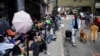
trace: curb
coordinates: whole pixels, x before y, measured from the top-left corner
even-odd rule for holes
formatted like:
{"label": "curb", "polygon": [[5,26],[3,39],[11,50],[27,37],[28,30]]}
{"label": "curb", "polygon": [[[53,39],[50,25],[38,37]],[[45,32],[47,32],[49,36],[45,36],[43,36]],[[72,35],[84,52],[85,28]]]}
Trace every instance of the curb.
{"label": "curb", "polygon": [[62,35],[63,37],[62,32],[62,30],[60,30],[59,34],[60,32],[60,37],[61,41],[60,39],[61,49],[61,56],[64,56],[64,49],[63,44],[63,40]]}

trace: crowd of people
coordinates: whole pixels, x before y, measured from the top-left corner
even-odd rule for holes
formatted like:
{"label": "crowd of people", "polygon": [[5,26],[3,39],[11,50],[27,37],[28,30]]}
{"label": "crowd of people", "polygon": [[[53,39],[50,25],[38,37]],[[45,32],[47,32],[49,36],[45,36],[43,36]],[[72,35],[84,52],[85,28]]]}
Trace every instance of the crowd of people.
{"label": "crowd of people", "polygon": [[16,56],[21,55],[25,56],[28,50],[32,50],[33,52],[33,56],[39,56],[40,51],[41,52],[44,52],[45,54],[50,55],[48,52],[48,49],[47,44],[51,43],[53,39],[55,42],[56,38],[56,34],[55,33],[58,29],[59,31],[60,17],[60,16],[47,15],[44,17],[40,17],[43,19],[38,20],[36,19],[32,22],[34,23],[31,30],[26,33],[20,33],[16,32],[16,30],[13,25],[12,25],[10,29],[6,30],[5,33],[0,35],[0,55],[5,56],[10,56],[12,52],[12,56]]}

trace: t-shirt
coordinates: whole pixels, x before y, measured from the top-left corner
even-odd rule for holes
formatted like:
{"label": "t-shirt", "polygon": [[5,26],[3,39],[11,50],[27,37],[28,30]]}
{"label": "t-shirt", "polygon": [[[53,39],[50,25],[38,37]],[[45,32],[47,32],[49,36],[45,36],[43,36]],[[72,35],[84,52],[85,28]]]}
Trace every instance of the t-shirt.
{"label": "t-shirt", "polygon": [[77,29],[78,29],[78,26],[77,19],[75,19],[75,23],[74,28]]}

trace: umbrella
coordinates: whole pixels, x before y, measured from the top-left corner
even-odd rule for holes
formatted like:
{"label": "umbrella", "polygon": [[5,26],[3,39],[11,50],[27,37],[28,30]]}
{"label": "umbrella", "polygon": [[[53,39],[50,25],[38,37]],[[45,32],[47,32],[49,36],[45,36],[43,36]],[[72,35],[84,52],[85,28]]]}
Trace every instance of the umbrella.
{"label": "umbrella", "polygon": [[23,33],[27,33],[32,27],[33,23],[29,14],[24,11],[18,11],[20,12],[16,12],[14,15],[12,23],[14,26],[16,30],[16,32]]}
{"label": "umbrella", "polygon": [[4,19],[0,19],[0,34],[2,34],[7,30],[10,28],[9,23]]}

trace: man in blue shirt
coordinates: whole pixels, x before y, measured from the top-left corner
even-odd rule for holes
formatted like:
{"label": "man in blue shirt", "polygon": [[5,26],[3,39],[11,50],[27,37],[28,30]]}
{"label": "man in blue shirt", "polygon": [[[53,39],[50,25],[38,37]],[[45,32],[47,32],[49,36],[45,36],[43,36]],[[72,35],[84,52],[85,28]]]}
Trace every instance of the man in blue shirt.
{"label": "man in blue shirt", "polygon": [[80,33],[81,23],[80,16],[76,16],[75,14],[75,18],[72,20],[71,25],[72,37],[72,43],[75,47],[76,44],[75,43],[75,37],[78,30],[79,30]]}

